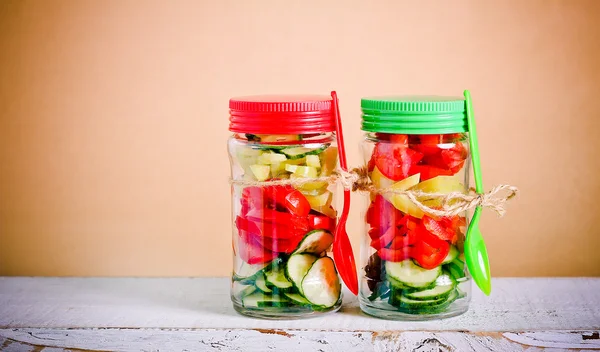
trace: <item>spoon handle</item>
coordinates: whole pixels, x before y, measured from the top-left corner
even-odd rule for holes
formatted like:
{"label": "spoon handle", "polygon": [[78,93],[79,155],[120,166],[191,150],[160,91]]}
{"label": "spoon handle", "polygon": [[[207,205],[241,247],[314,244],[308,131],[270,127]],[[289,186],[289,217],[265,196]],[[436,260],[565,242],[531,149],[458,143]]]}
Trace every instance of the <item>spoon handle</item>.
{"label": "spoon handle", "polygon": [[467,89],[464,92],[466,103],[468,126],[470,145],[471,155],[473,166],[473,171],[475,180],[476,188],[476,193],[482,193],[484,189],[483,188],[481,167],[478,138],[476,128],[472,103],[470,93]]}

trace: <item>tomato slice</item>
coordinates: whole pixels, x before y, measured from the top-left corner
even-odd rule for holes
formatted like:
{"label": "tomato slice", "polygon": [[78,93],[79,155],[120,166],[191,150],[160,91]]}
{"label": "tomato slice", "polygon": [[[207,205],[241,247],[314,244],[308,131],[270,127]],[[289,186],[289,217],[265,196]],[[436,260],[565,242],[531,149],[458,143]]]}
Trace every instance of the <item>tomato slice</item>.
{"label": "tomato slice", "polygon": [[458,142],[453,147],[449,149],[445,149],[441,151],[441,157],[443,161],[447,168],[451,170],[453,174],[455,174],[462,169],[468,154],[467,150],[462,143]]}
{"label": "tomato slice", "polygon": [[422,217],[422,222],[425,228],[432,234],[438,237],[439,239],[453,243],[456,243],[457,238],[457,234],[451,227],[451,220],[446,218],[438,221],[426,215]]}
{"label": "tomato slice", "polygon": [[388,143],[380,143],[382,142],[376,144],[373,156],[375,164],[384,176],[395,181],[398,181],[408,177],[411,167],[417,163],[423,158],[423,154],[410,148],[406,145],[402,144]]}

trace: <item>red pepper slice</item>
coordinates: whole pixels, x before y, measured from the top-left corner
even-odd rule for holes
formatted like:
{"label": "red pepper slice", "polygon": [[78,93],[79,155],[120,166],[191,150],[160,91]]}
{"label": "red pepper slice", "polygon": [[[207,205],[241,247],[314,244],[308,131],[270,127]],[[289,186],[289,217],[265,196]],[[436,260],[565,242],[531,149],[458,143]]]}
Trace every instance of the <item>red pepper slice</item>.
{"label": "red pepper slice", "polygon": [[388,246],[393,241],[396,236],[398,232],[398,230],[396,226],[392,226],[381,236],[372,240],[370,244],[370,246],[374,248],[375,250],[379,250]]}
{"label": "red pepper slice", "polygon": [[377,237],[382,236],[391,225],[400,225],[404,215],[381,195],[378,194],[370,205],[366,213],[366,222],[373,228],[379,229]]}
{"label": "red pepper slice", "polygon": [[417,234],[413,231],[408,230],[404,230],[404,234],[396,236],[388,248],[393,249],[398,249],[414,245],[417,241]]}
{"label": "red pepper slice", "polygon": [[252,240],[247,232],[243,230],[239,230],[240,239],[238,247],[238,255],[246,262],[250,264],[254,264],[265,263],[272,261],[277,255],[277,254],[264,248],[264,247]]}
{"label": "red pepper slice", "polygon": [[336,220],[324,215],[320,215],[308,214],[308,224],[311,229],[322,229],[327,230],[331,232],[335,231],[336,224]]}
{"label": "red pepper slice", "polygon": [[259,223],[262,222],[268,222],[273,224],[282,225],[289,227],[294,230],[302,232],[306,232],[310,230],[309,221],[306,217],[301,217],[285,212],[269,209],[252,209],[246,215],[249,220]]}
{"label": "red pepper slice", "polygon": [[399,262],[407,259],[411,257],[411,252],[413,251],[412,247],[404,247],[400,249],[383,248],[377,252],[382,261],[383,260],[393,262]]}
{"label": "red pepper slice", "polygon": [[295,250],[298,245],[304,236],[297,236],[293,238],[287,239],[273,238],[249,234],[249,236],[254,243],[258,244],[264,248],[270,251],[277,253],[286,253],[288,254]]}
{"label": "red pepper slice", "polygon": [[415,244],[413,253],[412,254],[412,258],[416,261],[418,265],[425,269],[432,269],[439,266],[447,256],[449,252],[449,244],[443,240],[439,247],[435,247],[424,241],[420,241]]}
{"label": "red pepper slice", "polygon": [[414,250],[411,257],[422,267],[426,269],[432,269],[440,265],[449,253],[450,245],[445,241],[439,238],[435,235],[429,232],[421,222],[415,230],[418,236],[418,240],[414,246]]}
{"label": "red pepper slice", "polygon": [[263,188],[251,186],[245,188],[242,192],[242,209],[261,209],[266,208],[273,209],[286,210],[295,215],[300,216],[307,216],[310,211],[310,204],[303,194],[299,191],[290,186],[272,186]]}

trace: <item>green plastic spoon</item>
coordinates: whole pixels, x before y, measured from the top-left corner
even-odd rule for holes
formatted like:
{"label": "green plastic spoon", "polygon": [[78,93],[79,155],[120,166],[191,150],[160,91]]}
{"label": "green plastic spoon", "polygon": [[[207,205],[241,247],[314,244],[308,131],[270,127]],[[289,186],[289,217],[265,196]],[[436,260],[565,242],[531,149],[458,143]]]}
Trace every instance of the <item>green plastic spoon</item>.
{"label": "green plastic spoon", "polygon": [[[474,281],[484,294],[489,295],[491,291],[491,277],[489,263],[486,246],[479,227],[479,221],[481,214],[481,207],[477,205],[467,231],[464,247],[465,257],[468,269]],[[470,141],[470,145],[476,189],[477,194],[483,193],[483,187],[477,135],[470,92],[465,89],[464,94],[466,102],[466,109]]]}

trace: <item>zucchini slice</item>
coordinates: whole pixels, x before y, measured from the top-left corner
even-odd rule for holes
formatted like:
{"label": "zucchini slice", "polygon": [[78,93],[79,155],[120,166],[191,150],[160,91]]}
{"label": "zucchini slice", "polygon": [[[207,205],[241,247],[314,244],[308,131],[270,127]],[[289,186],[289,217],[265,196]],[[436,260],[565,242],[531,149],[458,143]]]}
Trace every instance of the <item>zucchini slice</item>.
{"label": "zucchini slice", "polygon": [[329,308],[334,306],[339,301],[341,294],[341,284],[335,266],[334,261],[329,257],[322,257],[316,260],[302,281],[302,290],[306,299],[314,305],[320,306],[324,308]]}

